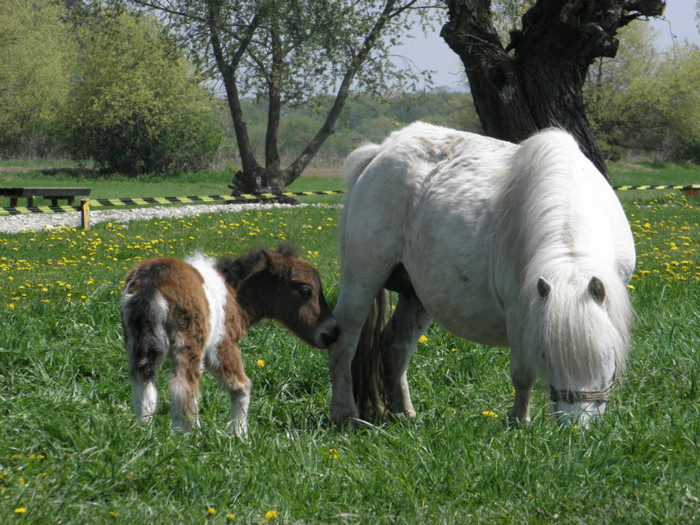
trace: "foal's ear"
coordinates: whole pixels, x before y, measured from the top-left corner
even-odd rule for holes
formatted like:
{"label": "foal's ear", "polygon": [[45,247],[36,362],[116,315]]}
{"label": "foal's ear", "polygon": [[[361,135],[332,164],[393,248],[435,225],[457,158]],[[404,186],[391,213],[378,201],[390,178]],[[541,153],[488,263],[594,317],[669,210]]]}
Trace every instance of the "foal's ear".
{"label": "foal's ear", "polygon": [[593,277],[589,283],[588,287],[588,291],[595,301],[602,305],[606,297],[606,293],[605,288],[602,282],[599,278]]}
{"label": "foal's ear", "polygon": [[537,289],[540,297],[544,299],[548,296],[551,291],[552,286],[544,277],[540,277],[537,283]]}
{"label": "foal's ear", "polygon": [[277,252],[263,250],[262,253],[267,267],[270,271],[273,274],[283,278],[289,278],[291,274],[291,265],[286,257]]}

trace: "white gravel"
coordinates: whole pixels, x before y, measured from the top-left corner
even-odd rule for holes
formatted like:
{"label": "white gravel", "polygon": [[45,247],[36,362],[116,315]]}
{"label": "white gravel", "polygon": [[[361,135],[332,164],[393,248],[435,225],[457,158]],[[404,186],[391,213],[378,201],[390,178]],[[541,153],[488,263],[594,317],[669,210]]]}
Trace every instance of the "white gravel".
{"label": "white gravel", "polygon": [[[90,210],[90,226],[102,222],[112,222],[127,223],[131,221],[144,220],[159,218],[171,218],[224,211],[229,212],[277,208],[296,208],[310,206],[320,206],[304,204],[294,206],[287,204],[265,204],[260,203],[256,204],[193,205],[187,206],[161,206],[124,210]],[[50,229],[61,227],[81,227],[81,213],[38,214],[31,214],[0,217],[0,232],[13,234],[24,231]]]}

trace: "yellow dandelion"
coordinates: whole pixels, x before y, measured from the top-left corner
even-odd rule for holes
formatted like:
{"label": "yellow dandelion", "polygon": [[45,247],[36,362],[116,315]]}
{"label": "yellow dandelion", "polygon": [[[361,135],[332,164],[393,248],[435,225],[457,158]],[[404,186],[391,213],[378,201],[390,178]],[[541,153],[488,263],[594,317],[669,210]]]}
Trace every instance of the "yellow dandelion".
{"label": "yellow dandelion", "polygon": [[495,412],[488,410],[486,411],[482,411],[481,414],[483,416],[493,418],[497,418],[499,417]]}
{"label": "yellow dandelion", "polygon": [[226,519],[229,521],[233,521],[235,519],[235,515],[231,513],[227,513],[226,515]]}
{"label": "yellow dandelion", "polygon": [[216,514],[216,510],[214,508],[210,507],[207,510],[207,514],[210,516],[212,516]]}
{"label": "yellow dandelion", "polygon": [[279,515],[279,511],[275,510],[269,510],[265,515],[265,520],[270,521],[278,517]]}
{"label": "yellow dandelion", "polygon": [[265,366],[265,361],[261,359],[260,358],[257,362],[257,365],[262,368],[263,367]]}
{"label": "yellow dandelion", "polygon": [[419,337],[419,341],[420,343],[424,343],[428,342],[428,338],[424,335],[421,335],[420,339]]}
{"label": "yellow dandelion", "polygon": [[21,507],[14,509],[14,511],[15,514],[21,514],[19,515],[26,513],[26,508],[22,507]]}

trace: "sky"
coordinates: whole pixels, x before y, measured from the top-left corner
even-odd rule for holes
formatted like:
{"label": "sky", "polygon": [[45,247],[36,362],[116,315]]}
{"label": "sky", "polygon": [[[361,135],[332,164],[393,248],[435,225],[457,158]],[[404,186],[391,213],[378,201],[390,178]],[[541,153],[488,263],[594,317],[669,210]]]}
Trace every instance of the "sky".
{"label": "sky", "polygon": [[[454,90],[461,91],[466,89],[462,66],[457,55],[452,52],[444,41],[439,35],[440,27],[436,27],[434,31],[426,36],[417,30],[411,39],[408,40],[393,53],[405,57],[418,71],[433,70],[433,79],[434,87],[444,86]],[[662,49],[670,47],[675,39],[681,42],[685,39],[700,46],[700,35],[695,18],[695,0],[667,0],[667,5],[664,15],[661,19],[653,19],[649,22],[659,33],[658,47]]]}

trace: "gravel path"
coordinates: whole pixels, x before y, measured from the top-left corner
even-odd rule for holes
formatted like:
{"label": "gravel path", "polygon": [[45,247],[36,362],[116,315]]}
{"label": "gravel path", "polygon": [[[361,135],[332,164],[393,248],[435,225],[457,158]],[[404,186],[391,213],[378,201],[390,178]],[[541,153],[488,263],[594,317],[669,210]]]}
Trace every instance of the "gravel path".
{"label": "gravel path", "polygon": [[[147,220],[157,218],[172,218],[223,211],[230,212],[265,209],[316,206],[304,204],[294,206],[286,204],[225,204],[217,205],[170,206],[166,207],[161,206],[126,210],[103,210],[90,212],[90,225],[109,221],[123,223],[139,220]],[[81,214],[77,212],[45,215],[41,214],[32,214],[0,217],[0,232],[7,233],[17,233],[23,231],[49,229],[61,227],[80,227]]]}

